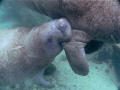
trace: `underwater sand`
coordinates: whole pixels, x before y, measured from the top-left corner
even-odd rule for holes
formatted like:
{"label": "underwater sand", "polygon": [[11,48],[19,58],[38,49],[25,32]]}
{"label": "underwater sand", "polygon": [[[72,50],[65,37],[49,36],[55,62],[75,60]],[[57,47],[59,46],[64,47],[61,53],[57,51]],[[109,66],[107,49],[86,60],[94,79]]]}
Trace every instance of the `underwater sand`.
{"label": "underwater sand", "polygon": [[[54,84],[55,84],[55,88],[50,89],[53,90],[118,90],[116,84],[117,83],[118,83],[116,79],[115,72],[114,74],[114,69],[107,67],[109,66],[105,63],[101,64],[96,64],[98,63],[93,62],[92,57],[94,54],[88,55],[87,56],[90,69],[90,71],[88,75],[86,76],[80,76],[74,73],[73,72],[70,67],[67,60],[66,59],[64,52],[64,51],[59,55],[57,56],[53,63],[56,67],[57,69],[53,74],[49,76],[45,76],[45,79]],[[38,87],[37,86],[33,84],[31,80],[27,80],[24,84],[20,84],[20,87],[17,83],[16,88],[16,89],[5,88],[7,89],[5,90],[51,90],[49,89],[43,89],[45,88],[38,89]],[[106,69],[109,69],[109,72],[105,72]]]}
{"label": "underwater sand", "polygon": [[109,73],[106,73],[105,70],[108,69],[108,65],[104,63],[102,64],[98,64],[94,63],[92,59],[91,59],[93,54],[91,55],[87,55],[89,65],[90,69],[90,71],[88,75],[86,76],[81,76],[74,74],[69,65],[67,60],[61,60],[64,54],[64,52],[62,52],[61,55],[58,56],[54,62],[55,65],[56,63],[57,69],[58,69],[56,73],[56,77],[57,77],[54,82],[58,83],[57,84],[55,88],[51,90],[117,90],[117,88],[113,81],[113,77],[114,78],[116,77],[110,72],[114,72],[113,71],[111,68]]}

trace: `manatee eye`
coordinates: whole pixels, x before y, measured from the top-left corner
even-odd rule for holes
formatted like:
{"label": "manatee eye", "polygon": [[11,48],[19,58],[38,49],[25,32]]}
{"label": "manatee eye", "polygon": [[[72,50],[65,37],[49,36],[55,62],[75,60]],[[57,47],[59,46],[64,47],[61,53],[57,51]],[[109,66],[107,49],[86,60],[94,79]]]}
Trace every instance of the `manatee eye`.
{"label": "manatee eye", "polygon": [[54,40],[50,37],[48,37],[47,43],[51,44],[53,41]]}

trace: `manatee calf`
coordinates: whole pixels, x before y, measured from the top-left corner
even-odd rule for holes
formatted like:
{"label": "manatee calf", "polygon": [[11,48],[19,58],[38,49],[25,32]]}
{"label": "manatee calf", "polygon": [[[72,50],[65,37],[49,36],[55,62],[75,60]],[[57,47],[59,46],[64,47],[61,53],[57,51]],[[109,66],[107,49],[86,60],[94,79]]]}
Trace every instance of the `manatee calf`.
{"label": "manatee calf", "polygon": [[71,66],[74,72],[80,75],[87,75],[89,71],[89,70],[85,54],[84,49],[85,45],[91,40],[103,41],[104,42],[113,43],[115,44],[120,42],[120,5],[119,0],[22,0],[18,2],[29,8],[39,13],[41,13],[50,17],[54,19],[63,17],[67,18],[70,23],[73,30],[73,35],[72,40],[68,43],[64,44],[64,49],[65,51]]}
{"label": "manatee calf", "polygon": [[28,78],[32,78],[34,82],[38,85],[42,85],[41,86],[50,88],[54,87],[54,85],[49,83],[43,79],[43,75],[44,71],[51,63],[58,54],[62,51],[63,47],[62,48],[62,43],[70,40],[72,36],[71,29],[71,28],[67,20],[63,18],[59,19],[57,19],[53,21],[48,22],[40,26],[32,27],[26,28],[28,27],[22,27],[7,29],[0,29],[0,87],[11,85],[21,82],[27,79]]}

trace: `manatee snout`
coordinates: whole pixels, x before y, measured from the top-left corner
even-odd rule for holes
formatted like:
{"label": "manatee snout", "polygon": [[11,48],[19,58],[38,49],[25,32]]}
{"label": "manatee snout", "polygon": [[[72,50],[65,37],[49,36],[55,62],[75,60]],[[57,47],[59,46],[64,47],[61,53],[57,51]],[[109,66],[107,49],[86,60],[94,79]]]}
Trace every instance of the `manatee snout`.
{"label": "manatee snout", "polygon": [[[52,21],[42,24],[44,25],[37,26],[32,29],[25,42],[27,44],[26,46],[28,47],[26,47],[29,53],[29,56],[32,56],[34,54],[35,56],[41,54],[41,58],[47,59],[50,58],[54,58],[54,56],[58,55],[62,50],[63,49],[61,43],[64,42],[71,40],[72,36],[71,26],[70,25],[68,21],[66,20],[68,19],[62,18],[60,19],[56,19]],[[49,52],[54,52],[52,53]]]}
{"label": "manatee snout", "polygon": [[70,25],[67,19],[63,18],[59,19],[55,21],[53,26],[55,29],[60,31],[61,34],[62,35],[58,37],[58,41],[61,42],[66,42],[71,40],[72,36],[71,26]]}

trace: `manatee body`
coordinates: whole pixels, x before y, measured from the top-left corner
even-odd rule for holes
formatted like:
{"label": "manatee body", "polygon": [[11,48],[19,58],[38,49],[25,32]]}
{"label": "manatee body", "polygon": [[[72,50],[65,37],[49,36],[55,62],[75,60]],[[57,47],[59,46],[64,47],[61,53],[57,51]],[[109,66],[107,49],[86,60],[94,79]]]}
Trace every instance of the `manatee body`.
{"label": "manatee body", "polygon": [[22,27],[7,29],[0,29],[0,87],[2,87],[12,85],[23,81],[29,78],[32,78],[34,82],[38,85],[42,85],[40,86],[51,88],[55,86],[51,84],[44,80],[43,77],[44,70],[48,67],[57,55],[61,52],[63,48],[61,43],[64,42],[68,41],[70,40],[72,35],[71,30],[71,28],[67,20],[63,18],[59,19],[57,19],[53,21],[51,21],[40,26],[32,27]]}
{"label": "manatee body", "polygon": [[51,0],[22,0],[21,3],[25,6],[33,10],[46,15],[54,19],[64,17],[68,19],[73,29],[81,30],[84,31],[93,38],[93,39],[102,41],[112,43],[114,43],[113,37],[114,38],[116,43],[119,43],[120,41],[120,36],[119,38],[120,32],[120,7],[119,0],[110,1],[106,0],[98,1],[100,0],[95,1],[87,0]]}
{"label": "manatee body", "polygon": [[18,2],[20,3],[26,7],[27,7],[37,12],[48,16],[54,19],[64,17],[68,19],[73,30],[73,35],[71,41],[63,45],[65,51],[68,58],[68,60],[73,70],[76,74],[83,75],[87,75],[89,71],[89,69],[85,54],[84,48],[88,41],[89,42],[91,40],[96,40],[115,44],[120,42],[120,7],[119,0],[110,1],[106,0],[99,1],[99,0],[76,0],[32,0],[26,1],[28,0],[23,0]]}

